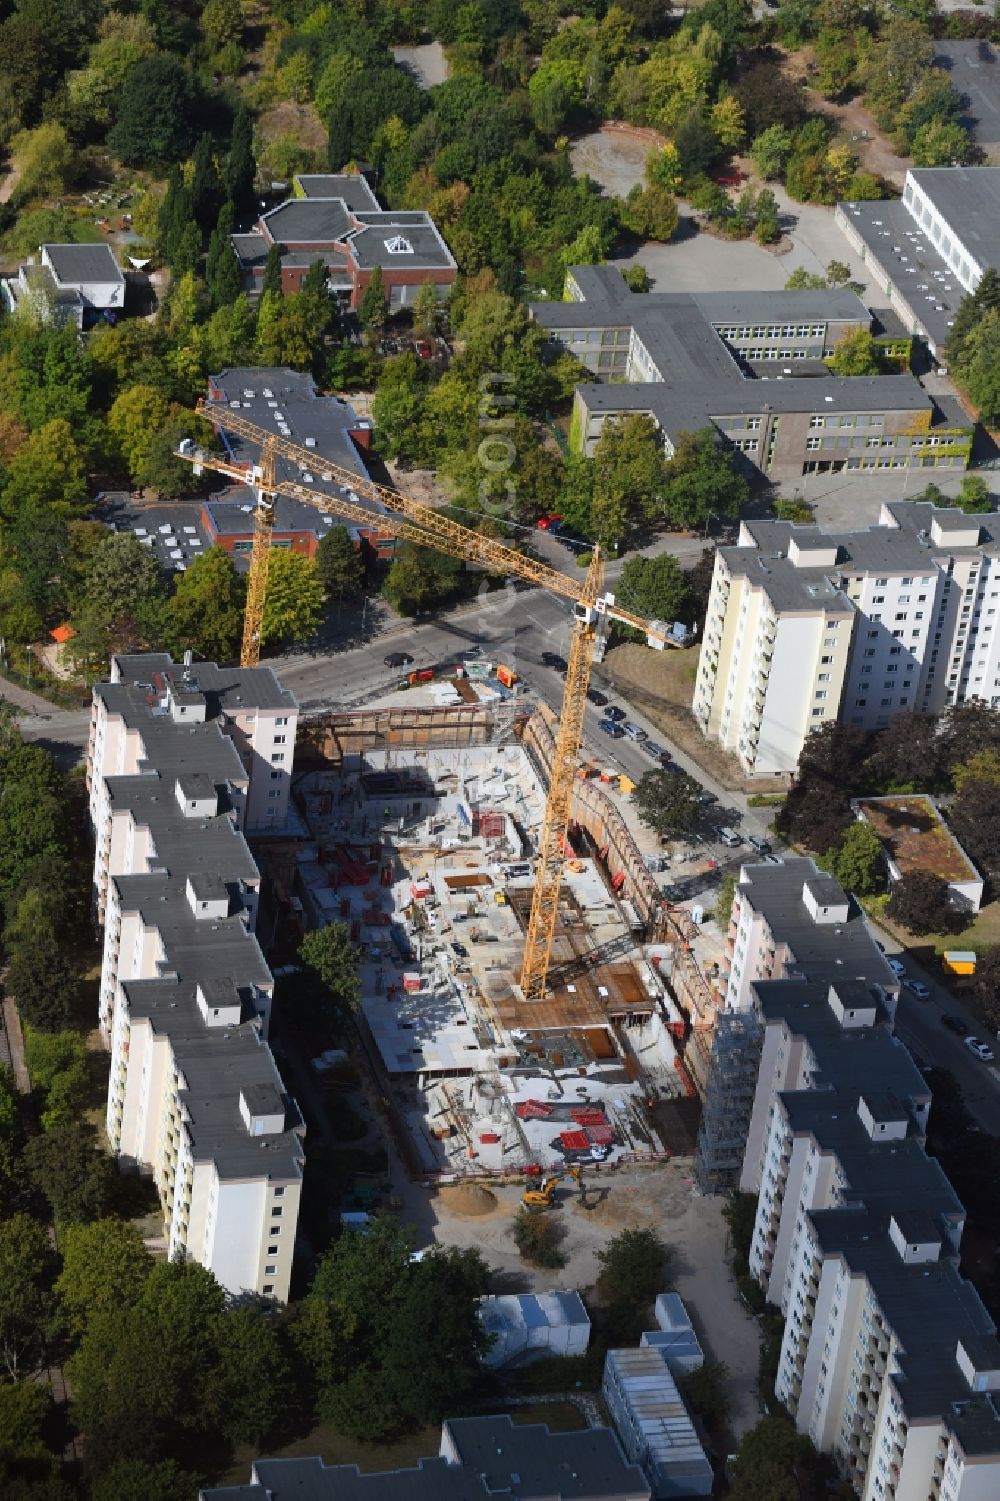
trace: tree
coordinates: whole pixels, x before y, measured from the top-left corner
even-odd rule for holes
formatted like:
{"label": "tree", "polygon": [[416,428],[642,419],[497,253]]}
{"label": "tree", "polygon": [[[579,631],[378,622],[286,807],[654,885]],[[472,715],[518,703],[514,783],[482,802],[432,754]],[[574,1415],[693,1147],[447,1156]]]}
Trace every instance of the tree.
{"label": "tree", "polygon": [[845,333],[837,343],[828,362],[838,376],[871,376],[881,372],[883,364],[879,348],[873,335],[865,328],[859,327]]}
{"label": "tree", "polygon": [[750,157],[756,171],[763,179],[779,179],[783,176],[785,168],[793,150],[793,137],[787,127],[778,122],[769,126],[754,139],[750,148]]}
{"label": "tree", "polygon": [[144,1501],[188,1501],[198,1483],[192,1475],[184,1471],[171,1459],[152,1463],[142,1459],[121,1459],[94,1479],[90,1492],[91,1501],[134,1501],[141,1496]]}
{"label": "tree", "polygon": [[106,1213],[112,1198],[117,1175],[111,1162],[97,1147],[92,1133],[79,1122],[62,1124],[28,1141],[24,1152],[29,1173],[40,1192],[48,1199],[53,1215],[58,1222],[68,1224],[84,1222],[99,1218]]}
{"label": "tree", "polygon": [[371,273],[359,306],[358,315],[363,326],[371,332],[376,332],[384,327],[388,314],[388,301],[383,286],[382,268],[376,265]]}
{"label": "tree", "polygon": [[20,1213],[0,1222],[0,1365],[8,1380],[14,1381],[31,1376],[43,1366],[48,1343],[57,1328],[55,1305],[50,1289],[53,1255],[44,1226],[26,1214]]}
{"label": "tree", "polygon": [[672,239],[679,225],[679,211],[676,200],[670,192],[664,188],[653,185],[644,186],[636,184],[630,191],[625,201],[622,212],[622,221],[625,227],[640,238],[665,243]]}
{"label": "tree", "polygon": [[773,244],[780,238],[781,232],[777,201],[774,194],[768,189],[763,189],[757,196],[754,212],[754,236],[760,244]]}
{"label": "tree", "polygon": [[825,1467],[807,1438],[798,1434],[794,1425],[783,1412],[765,1418],[741,1437],[732,1466],[732,1482],[729,1492],[730,1501],[809,1501],[824,1494]]}
{"label": "tree", "polygon": [[663,494],[663,511],[668,522],[675,526],[690,527],[738,515],[749,495],[748,481],[736,470],[734,450],[721,444],[714,429],[710,427],[693,433],[679,432],[672,460],[666,465],[666,482]]}
{"label": "tree", "polygon": [[643,265],[637,263],[627,267],[623,273],[625,281],[631,292],[640,294],[650,292],[650,276]]}
{"label": "tree", "polygon": [[652,770],[643,774],[633,794],[633,801],[642,822],[662,836],[676,838],[693,833],[697,826],[700,804],[701,789],[698,783],[688,775],[664,770]]}
{"label": "tree", "polygon": [[359,969],[361,951],[351,942],[348,926],[339,922],[332,922],[306,935],[299,949],[299,959],[319,984],[325,1000],[334,1020],[340,1023],[359,1009],[361,995]]}
{"label": "tree", "polygon": [[262,643],[287,640],[301,641],[312,635],[322,620],[325,596],[316,561],[292,550],[272,549],[269,565],[267,595],[261,632]]}
{"label": "tree", "polygon": [[622,607],[645,617],[669,622],[690,618],[693,604],[687,578],[671,554],[662,553],[651,558],[639,555],[629,559],[623,568],[615,590],[616,602]]}
{"label": "tree", "polygon": [[419,1423],[438,1421],[463,1401],[479,1377],[479,1361],[490,1341],[478,1319],[478,1300],[486,1290],[488,1270],[478,1251],[434,1248],[418,1262],[411,1261],[412,1241],[410,1229],[382,1216],[376,1217],[365,1236],[342,1236],[320,1260],[312,1289],[298,1309],[289,1332],[315,1383],[317,1413],[347,1435],[373,1442]]}
{"label": "tree", "polygon": [[317,564],[320,578],[329,599],[354,601],[362,595],[365,583],[365,569],[362,554],[345,526],[338,525],[329,528],[321,539],[317,553]]}
{"label": "tree", "polygon": [[881,30],[878,39],[870,49],[858,73],[865,90],[865,100],[882,129],[893,129],[899,112],[921,83],[931,65],[935,45],[925,28],[917,22],[903,17],[889,21]]}
{"label": "tree", "polygon": [[254,182],[256,167],[253,151],[253,118],[242,98],[235,110],[228,154],[223,164],[222,176],[224,189],[229,200],[233,203],[236,214],[242,218],[252,209],[254,201]]}
{"label": "tree", "polygon": [[818,863],[832,874],[845,890],[863,896],[873,894],[883,884],[884,852],[878,834],[867,821],[857,820],[846,830],[839,844],[819,859]]}
{"label": "tree", "polygon": [[67,420],[59,418],[47,422],[30,436],[11,461],[7,469],[8,482],[3,493],[2,510],[8,515],[22,507],[58,505],[63,515],[73,515],[87,499],[89,490],[85,457]]}
{"label": "tree", "polygon": [[418,289],[412,305],[413,322],[415,330],[423,334],[432,335],[436,332],[441,309],[436,288],[433,283],[428,282],[421,285]]}
{"label": "tree", "polygon": [[207,40],[215,47],[221,49],[229,44],[241,42],[244,23],[244,16],[240,0],[207,0],[200,18],[201,28]]}
{"label": "tree", "polygon": [[978,955],[973,986],[975,996],[983,1012],[984,1018],[992,1032],[1000,1031],[1000,946],[995,946]]}
{"label": "tree", "polygon": [[444,607],[460,593],[463,577],[463,566],[460,560],[410,543],[405,543],[397,549],[383,586],[384,595],[400,614],[412,616],[423,610]]}
{"label": "tree", "polygon": [[75,179],[78,168],[76,153],[64,127],[57,123],[52,122],[39,125],[33,130],[18,133],[11,144],[11,153],[16,160],[19,176],[16,191],[20,197],[55,197],[65,193]]}
{"label": "tree", "polygon": [[284,247],[278,243],[273,243],[268,246],[262,277],[261,288],[261,299],[268,295],[279,298],[282,294],[281,263]]}
{"label": "tree", "polygon": [[76,1335],[83,1335],[92,1321],[134,1304],[140,1296],[154,1264],[135,1225],[121,1219],[105,1218],[86,1223],[67,1224],[59,1238],[63,1264],[55,1289],[70,1325]]}
{"label": "tree", "polygon": [[190,137],[191,95],[187,71],[177,58],[165,53],[140,59],[127,74],[120,96],[116,120],[107,137],[107,146],[112,155],[127,165],[154,169],[180,160],[184,155]]}
{"label": "tree", "polygon": [[171,413],[170,403],[161,391],[148,385],[138,383],[127,388],[118,396],[108,412],[108,428],[127,466],[133,482],[138,482],[143,472],[155,433],[165,425]]}
{"label": "tree", "polygon": [[736,889],[739,882],[739,873],[735,870],[722,875],[712,915],[716,924],[724,934],[728,933],[732,915],[732,910]]}
{"label": "tree", "polygon": [[711,1429],[720,1432],[725,1430],[729,1421],[730,1407],[726,1386],[730,1371],[724,1362],[716,1361],[706,1363],[685,1375],[679,1383],[681,1392],[686,1404]]}
{"label": "tree", "polygon": [[38,1031],[25,1021],[26,1060],[35,1090],[41,1095],[42,1105],[40,1120],[43,1131],[79,1117],[87,1106],[90,1089],[87,1048],[84,1038],[77,1032],[70,1030],[52,1033]]}
{"label": "tree", "polygon": [[236,570],[231,557],[221,546],[216,545],[193,560],[185,572],[176,576],[173,594],[167,606],[164,624],[164,631],[169,649],[178,656],[190,648],[209,660],[228,662],[234,659],[242,633],[246,596],[246,581]]}
{"label": "tree", "polygon": [[0,1384],[0,1479],[5,1479],[4,1462],[45,1461],[50,1457],[45,1443],[45,1433],[53,1414],[52,1394],[45,1385],[28,1380],[9,1384]]}
{"label": "tree", "polygon": [[967,514],[978,514],[991,512],[994,508],[993,503],[993,496],[985,480],[978,474],[967,474],[963,476],[959,495],[951,502]]}
{"label": "tree", "polygon": [[99,1470],[141,1453],[149,1464],[173,1456],[171,1448],[187,1453],[193,1432],[204,1431],[218,1381],[216,1358],[217,1321],[225,1306],[224,1292],[209,1271],[194,1261],[155,1263],[137,1300],[93,1315],[68,1367],[74,1396],[73,1414],[87,1436],[88,1461]]}
{"label": "tree", "polygon": [[598,1294],[608,1307],[608,1318],[616,1338],[634,1342],[648,1317],[648,1308],[658,1294],[664,1290],[672,1259],[672,1252],[655,1231],[648,1229],[627,1229],[618,1233],[596,1255],[600,1270],[596,1285]]}
{"label": "tree", "polygon": [[653,419],[645,414],[630,414],[622,418],[607,419],[594,448],[592,510],[595,539],[606,545],[622,541],[630,526],[644,519],[651,519],[658,513],[665,486],[665,471],[661,436]]}
{"label": "tree", "polygon": [[213,1423],[231,1444],[250,1445],[259,1450],[280,1427],[289,1409],[292,1387],[292,1374],[276,1327],[263,1317],[259,1305],[230,1307],[216,1319],[214,1345],[220,1375],[213,1393]]}
{"label": "tree", "polygon": [[109,535],[94,555],[87,571],[84,596],[75,614],[80,652],[91,659],[106,660],[116,647],[148,641],[152,607],[160,605],[164,579],[157,561],[131,532]]}
{"label": "tree", "polygon": [[905,875],[893,885],[886,913],[892,921],[900,924],[910,932],[919,936],[937,932],[945,932],[954,927],[956,914],[950,900],[950,889],[946,880],[930,872],[916,871]]}
{"label": "tree", "polygon": [[525,1208],[515,1219],[512,1234],[520,1256],[525,1261],[534,1266],[555,1269],[564,1266],[567,1258],[560,1248],[561,1235],[558,1223],[545,1209]]}
{"label": "tree", "polygon": [[[16,999],[24,1020],[41,1031],[56,1032],[68,1026],[80,987],[78,964],[66,948],[52,909],[57,897],[56,893],[33,889],[22,897],[4,931],[8,962],[7,986]],[[46,811],[57,816],[62,811],[50,806]]]}
{"label": "tree", "polygon": [[199,137],[192,159],[191,170],[190,195],[192,217],[204,237],[217,225],[218,216],[223,206],[223,192],[215,157],[214,143],[210,134],[204,133]]}
{"label": "tree", "polygon": [[955,377],[979,411],[980,419],[989,426],[1000,420],[1000,309],[990,308],[984,312],[977,325],[958,343],[952,364]]}
{"label": "tree", "polygon": [[802,267],[796,267],[788,277],[785,284],[785,290],[821,290],[826,288],[828,284],[825,277],[808,271]]}

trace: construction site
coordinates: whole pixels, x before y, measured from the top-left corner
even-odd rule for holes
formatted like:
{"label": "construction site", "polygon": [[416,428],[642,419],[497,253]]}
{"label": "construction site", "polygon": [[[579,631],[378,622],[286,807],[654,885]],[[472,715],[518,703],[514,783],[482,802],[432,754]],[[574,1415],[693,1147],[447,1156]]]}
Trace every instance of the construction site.
{"label": "construction site", "polygon": [[463,564],[540,587],[572,602],[573,624],[560,714],[523,697],[511,668],[486,662],[454,669],[445,683],[432,670],[411,672],[381,704],[320,717],[299,727],[293,792],[296,827],[286,850],[272,852],[271,878],[292,930],[343,922],[363,955],[358,1030],[414,1175],[525,1174],[693,1151],[699,1087],[680,1054],[688,1027],[709,1032],[719,997],[694,950],[696,923],[684,909],[671,907],[655,877],[661,863],[641,851],[617,795],[632,789],[583,755],[583,721],[592,664],[603,655],[611,620],[638,630],[657,651],[688,645],[692,632],[679,621],[647,620],[620,606],[604,588],[603,558],[595,546],[584,579],[570,576],[417,500],[329,464],[324,491],[306,485],[316,454],[212,399],[197,405],[231,453],[234,438],[260,448],[259,463],[218,456],[182,440],[177,455],[251,487],[257,499],[240,663],[258,662],[276,499],[288,495],[329,513],[459,558]]}
{"label": "construction site", "polygon": [[547,788],[555,716],[527,699],[493,694],[493,674],[481,675],[479,704],[441,704],[440,689],[425,706],[397,700],[359,713],[330,715],[301,725],[292,798],[307,837],[296,842],[284,881],[286,904],[303,931],[334,921],[346,923],[363,953],[360,1028],[415,1175],[496,1175],[646,1159],[691,1149],[698,1116],[694,1087],[679,1054],[685,1026],[668,988],[679,948],[677,921],[619,811],[617,776],[585,761],[578,768],[545,995],[529,999],[519,985]]}

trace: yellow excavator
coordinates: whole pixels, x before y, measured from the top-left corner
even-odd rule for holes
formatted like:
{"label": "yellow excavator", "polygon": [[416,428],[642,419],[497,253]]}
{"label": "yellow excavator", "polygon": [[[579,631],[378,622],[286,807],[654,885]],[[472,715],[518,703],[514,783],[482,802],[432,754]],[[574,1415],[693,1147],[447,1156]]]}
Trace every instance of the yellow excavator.
{"label": "yellow excavator", "polygon": [[522,1206],[526,1208],[539,1207],[549,1207],[553,1204],[555,1188],[562,1181],[569,1179],[577,1183],[583,1192],[582,1172],[578,1166],[572,1166],[563,1171],[544,1177],[536,1188],[528,1187],[522,1196]]}

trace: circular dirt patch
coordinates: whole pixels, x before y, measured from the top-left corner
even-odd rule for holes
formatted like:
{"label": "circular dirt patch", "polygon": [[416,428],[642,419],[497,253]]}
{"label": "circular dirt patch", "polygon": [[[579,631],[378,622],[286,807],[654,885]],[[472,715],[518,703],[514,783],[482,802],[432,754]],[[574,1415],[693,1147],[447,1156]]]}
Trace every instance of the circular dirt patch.
{"label": "circular dirt patch", "polygon": [[479,1217],[493,1213],[498,1207],[498,1199],[490,1189],[475,1183],[465,1183],[445,1187],[439,1191],[437,1197],[448,1212],[465,1217]]}

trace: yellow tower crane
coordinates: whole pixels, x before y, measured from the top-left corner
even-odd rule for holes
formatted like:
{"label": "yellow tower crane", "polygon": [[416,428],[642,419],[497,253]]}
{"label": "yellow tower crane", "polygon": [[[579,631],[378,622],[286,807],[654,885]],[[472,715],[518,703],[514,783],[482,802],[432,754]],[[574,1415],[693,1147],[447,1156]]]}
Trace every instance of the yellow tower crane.
{"label": "yellow tower crane", "polygon": [[[261,447],[259,463],[240,463],[205,452],[185,438],[177,454],[193,464],[197,473],[206,468],[252,488],[255,495],[254,530],[240,665],[258,664],[276,495],[286,495],[361,525],[546,588],[573,601],[575,620],[543,823],[520,981],[526,1001],[544,998],[555,932],[576,765],[580,750],[592,660],[603,623],[610,617],[645,632],[650,646],[684,645],[665,622],[649,621],[615,604],[613,595],[603,593],[603,562],[597,546],[584,579],[578,580],[450,519],[439,511],[341,467],[310,450],[265,430],[217,402],[199,401],[197,412],[216,427]],[[344,488],[340,494],[276,475],[277,459],[282,458],[301,473],[319,472],[324,482]]]}

